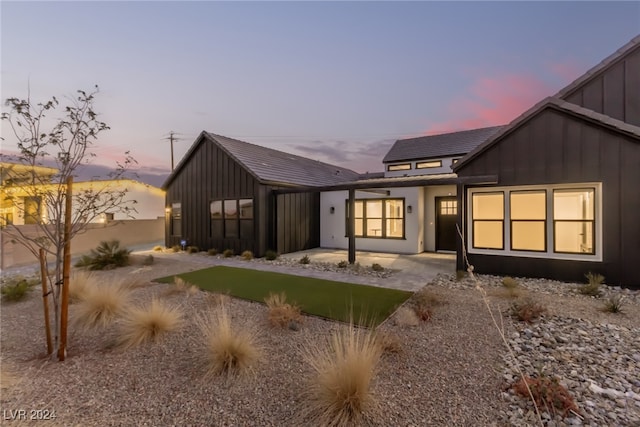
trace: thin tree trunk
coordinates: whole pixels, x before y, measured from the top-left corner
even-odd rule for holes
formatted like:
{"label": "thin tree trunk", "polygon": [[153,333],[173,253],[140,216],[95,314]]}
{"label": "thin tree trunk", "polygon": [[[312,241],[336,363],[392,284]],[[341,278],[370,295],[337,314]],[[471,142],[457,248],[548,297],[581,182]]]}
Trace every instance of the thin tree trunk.
{"label": "thin tree trunk", "polygon": [[49,297],[47,282],[48,275],[46,269],[46,257],[44,249],[40,247],[39,253],[41,273],[41,279],[43,300],[45,328],[47,344],[47,354],[50,355],[53,353],[53,348],[50,325],[48,297]]}
{"label": "thin tree trunk", "polygon": [[66,352],[67,331],[68,317],[69,283],[69,277],[71,262],[71,249],[70,245],[71,233],[71,220],[72,198],[72,191],[73,177],[69,176],[67,180],[67,190],[65,204],[65,217],[64,240],[64,250],[63,279],[60,306],[60,346],[58,350],[58,358],[61,362],[65,360]]}

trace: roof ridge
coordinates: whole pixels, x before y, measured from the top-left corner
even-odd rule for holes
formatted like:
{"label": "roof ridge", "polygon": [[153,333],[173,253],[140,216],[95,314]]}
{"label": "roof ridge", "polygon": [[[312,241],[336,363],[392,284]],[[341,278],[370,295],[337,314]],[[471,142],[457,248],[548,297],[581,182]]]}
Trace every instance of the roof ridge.
{"label": "roof ridge", "polygon": [[457,131],[453,131],[437,133],[408,138],[395,140],[398,141],[407,141],[415,139],[424,138],[435,137],[440,136],[457,134],[475,131],[485,130],[489,129],[503,127],[508,125],[503,123],[502,125],[498,125],[488,126],[477,128],[468,129]]}

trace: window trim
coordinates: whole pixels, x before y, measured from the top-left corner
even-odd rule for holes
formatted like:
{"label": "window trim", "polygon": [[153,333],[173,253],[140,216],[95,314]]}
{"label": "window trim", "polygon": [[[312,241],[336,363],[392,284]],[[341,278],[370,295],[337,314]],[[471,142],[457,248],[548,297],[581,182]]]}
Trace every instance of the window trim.
{"label": "window trim", "polygon": [[432,160],[428,161],[416,162],[416,169],[429,169],[438,168],[442,167],[442,160]]}
{"label": "window trim", "polygon": [[475,247],[475,240],[473,234],[471,234],[471,245],[470,245],[473,249],[488,250],[502,251],[506,248],[505,243],[506,234],[504,229],[505,227],[505,222],[507,217],[506,212],[506,195],[504,191],[488,191],[481,193],[487,195],[489,194],[502,196],[502,219],[490,218],[492,219],[483,219],[473,220],[473,199],[471,196],[470,210],[471,212],[472,224],[475,224],[477,222],[501,222],[502,226],[502,231],[501,248]]}
{"label": "window trim", "polygon": [[391,172],[398,171],[402,171],[411,170],[412,168],[412,164],[410,163],[405,163],[401,164],[396,164],[388,165],[387,167],[387,171]]}
{"label": "window trim", "polygon": [[[547,207],[548,203],[548,190],[530,190],[509,190],[509,214],[511,213],[512,193],[544,193],[544,205],[545,218],[541,220],[539,219],[514,219],[509,215],[509,222],[510,250],[516,252],[533,252],[546,253],[549,249],[547,232],[548,226],[548,216],[549,212]],[[511,238],[513,235],[513,222],[526,222],[543,223],[544,230],[544,234],[543,238],[544,242],[544,250],[524,249],[515,249],[513,246],[513,239]]]}
{"label": "window trim", "polygon": [[[470,254],[494,255],[579,261],[603,262],[603,213],[602,182],[579,182],[575,183],[519,186],[479,187],[466,187],[465,202],[470,207],[465,213],[466,239],[468,243],[467,249]],[[505,243],[503,250],[474,248],[472,245],[473,239],[472,194],[477,193],[492,193],[503,190],[508,198],[511,192],[529,191],[546,190],[546,217],[547,215],[545,234],[546,242],[546,251],[542,252],[527,250],[511,250],[511,232],[510,227],[503,226],[503,236]],[[555,227],[553,217],[553,190],[569,190],[594,189],[594,228],[593,232],[594,248],[594,253],[590,254],[559,252],[554,252],[555,243],[554,238]],[[505,203],[505,223],[511,223],[510,203]]]}
{"label": "window trim", "polygon": [[[213,239],[223,240],[255,240],[255,199],[252,197],[238,197],[236,198],[218,198],[209,200],[209,237]],[[250,200],[251,200],[252,204],[251,218],[242,217],[240,207],[240,202]],[[234,218],[226,218],[225,211],[225,202],[229,201],[235,201],[236,214]],[[253,231],[252,237],[242,237],[242,223],[251,222]],[[218,218],[212,218],[211,205],[215,202],[220,202],[221,210],[221,216]],[[237,236],[227,237],[227,221],[235,221]],[[222,237],[213,236],[213,221],[219,221],[222,225]]]}
{"label": "window trim", "polygon": [[[363,234],[358,236],[354,228],[354,237],[359,239],[363,238],[368,239],[401,240],[406,240],[406,199],[402,197],[395,197],[391,198],[367,198],[355,199],[355,202],[362,202],[362,217],[356,217],[355,219],[361,218],[363,221]],[[367,219],[366,214],[366,206],[367,202],[382,202],[381,210],[382,208],[381,217],[370,218],[373,219],[380,219],[382,228],[380,235],[372,236],[366,235],[366,223]],[[402,201],[402,217],[398,218],[394,217],[387,217],[386,212],[386,201]],[[402,236],[398,237],[394,236],[387,236],[387,221],[388,219],[402,220]],[[349,217],[349,200],[345,199],[345,237],[348,237]]]}

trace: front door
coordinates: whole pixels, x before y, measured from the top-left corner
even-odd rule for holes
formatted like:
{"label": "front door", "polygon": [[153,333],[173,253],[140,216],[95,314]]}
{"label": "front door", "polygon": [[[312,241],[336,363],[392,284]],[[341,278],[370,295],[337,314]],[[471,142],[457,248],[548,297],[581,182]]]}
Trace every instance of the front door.
{"label": "front door", "polygon": [[436,251],[442,250],[445,251],[455,251],[456,247],[457,231],[456,232],[457,215],[458,211],[457,206],[457,201],[456,197],[435,197],[436,207]]}

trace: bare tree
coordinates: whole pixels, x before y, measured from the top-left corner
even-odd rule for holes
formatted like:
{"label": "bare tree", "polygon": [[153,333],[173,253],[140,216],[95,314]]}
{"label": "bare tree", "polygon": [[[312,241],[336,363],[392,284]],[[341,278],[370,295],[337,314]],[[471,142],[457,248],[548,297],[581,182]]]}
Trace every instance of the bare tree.
{"label": "bare tree", "polygon": [[[110,128],[100,120],[93,107],[94,98],[98,91],[97,85],[91,92],[77,91],[77,95],[63,107],[55,96],[44,103],[33,103],[30,99],[8,98],[5,103],[7,111],[2,113],[1,119],[9,124],[17,143],[19,152],[16,165],[7,167],[2,172],[2,190],[5,203],[9,203],[23,220],[31,224],[28,233],[22,225],[14,225],[6,215],[0,215],[0,225],[4,237],[24,246],[38,259],[41,247],[54,262],[54,268],[46,273],[50,283],[54,284],[51,294],[54,307],[55,337],[56,351],[59,344],[60,299],[62,284],[63,251],[65,244],[64,226],[67,178],[76,176],[78,168],[89,163],[96,155],[94,150],[99,134]],[[87,229],[88,224],[107,213],[124,213],[128,216],[135,212],[134,201],[126,201],[127,188],[103,184],[83,186],[80,191],[75,191],[72,198],[71,230],[68,240]],[[126,151],[123,162],[118,162],[108,177],[110,181],[123,178],[135,161]],[[63,109],[61,117],[47,117]],[[49,169],[45,165],[56,166]]]}

